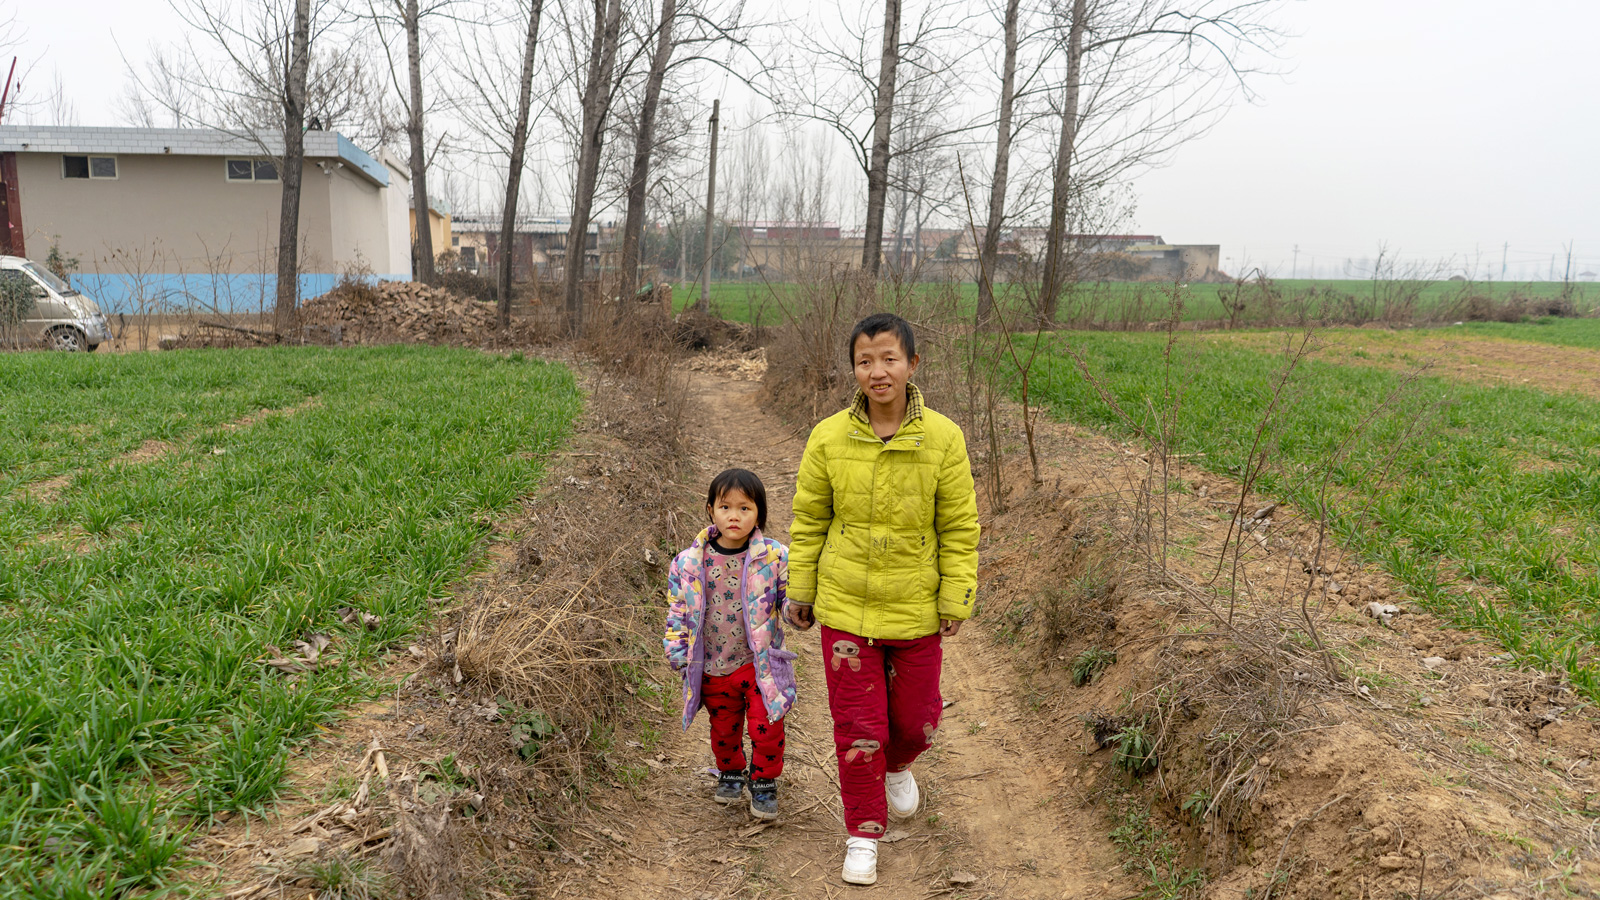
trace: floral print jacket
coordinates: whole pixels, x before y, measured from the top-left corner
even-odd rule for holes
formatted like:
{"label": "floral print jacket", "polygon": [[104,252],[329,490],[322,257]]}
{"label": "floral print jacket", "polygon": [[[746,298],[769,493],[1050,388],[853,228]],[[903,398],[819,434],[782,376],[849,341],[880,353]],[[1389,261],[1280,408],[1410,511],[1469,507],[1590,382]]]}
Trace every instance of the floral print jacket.
{"label": "floral print jacket", "polygon": [[[780,720],[796,701],[793,661],[796,654],[783,648],[782,614],[787,592],[787,550],[780,542],[763,537],[758,528],[750,537],[740,584],[746,637],[753,655],[756,676],[769,720]],[[704,676],[706,592],[705,561],[708,543],[718,534],[713,524],[702,531],[689,548],[676,555],[668,573],[669,606],[663,643],[669,663],[684,676],[682,725],[686,731],[703,703],[701,691]]]}

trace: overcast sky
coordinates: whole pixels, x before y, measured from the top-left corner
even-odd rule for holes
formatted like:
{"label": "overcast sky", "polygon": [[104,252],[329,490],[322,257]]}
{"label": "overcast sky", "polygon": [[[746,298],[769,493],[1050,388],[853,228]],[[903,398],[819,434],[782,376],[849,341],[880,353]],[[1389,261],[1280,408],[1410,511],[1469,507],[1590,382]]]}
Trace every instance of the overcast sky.
{"label": "overcast sky", "polygon": [[[1283,48],[1285,75],[1255,81],[1256,103],[1236,105],[1209,135],[1182,148],[1165,167],[1137,176],[1135,228],[1178,243],[1220,243],[1225,269],[1236,272],[1257,264],[1276,275],[1340,277],[1349,261],[1374,256],[1381,241],[1409,258],[1454,259],[1459,267],[1499,279],[1504,255],[1510,279],[1547,278],[1553,257],[1559,278],[1568,241],[1574,246],[1574,272],[1600,272],[1600,72],[1594,61],[1600,30],[1600,0],[1307,0],[1289,4],[1281,20],[1293,33]],[[30,94],[58,70],[79,124],[118,124],[114,103],[125,78],[121,52],[138,64],[152,41],[169,41],[181,24],[166,4],[157,1],[63,0],[53,3],[0,1],[13,9],[27,41],[23,59],[41,58]]]}

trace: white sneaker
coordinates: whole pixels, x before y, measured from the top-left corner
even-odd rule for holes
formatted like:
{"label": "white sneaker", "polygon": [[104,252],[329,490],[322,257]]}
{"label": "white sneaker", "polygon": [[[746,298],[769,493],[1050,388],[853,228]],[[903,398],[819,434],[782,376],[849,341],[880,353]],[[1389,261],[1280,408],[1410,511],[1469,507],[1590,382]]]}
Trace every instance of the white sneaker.
{"label": "white sneaker", "polygon": [[850,836],[846,842],[846,854],[843,867],[842,878],[845,883],[857,885],[873,885],[876,881],[877,839]]}
{"label": "white sneaker", "polygon": [[885,786],[890,815],[894,818],[904,819],[917,813],[920,803],[920,795],[918,787],[910,770],[900,772],[888,772],[885,776]]}

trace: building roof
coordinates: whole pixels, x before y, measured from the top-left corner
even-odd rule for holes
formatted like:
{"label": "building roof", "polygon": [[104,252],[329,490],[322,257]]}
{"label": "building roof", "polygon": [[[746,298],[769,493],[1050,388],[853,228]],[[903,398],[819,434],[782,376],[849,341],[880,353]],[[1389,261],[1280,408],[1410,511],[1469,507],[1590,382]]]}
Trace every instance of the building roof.
{"label": "building roof", "polygon": [[[39,153],[217,156],[275,156],[283,153],[282,135],[266,134],[255,136],[212,129],[157,129],[125,127],[33,126],[0,125],[0,152]],[[331,131],[307,131],[304,136],[305,157],[309,159],[337,159],[379,186],[388,186],[388,169],[341,134]]]}
{"label": "building roof", "polygon": [[[569,232],[571,223],[570,217],[558,216],[517,216],[514,222],[514,232],[521,234],[565,234]],[[457,232],[481,231],[498,233],[502,223],[500,217],[483,215],[463,215],[452,219],[453,230]],[[587,230],[587,234],[599,234],[599,222],[590,221]]]}

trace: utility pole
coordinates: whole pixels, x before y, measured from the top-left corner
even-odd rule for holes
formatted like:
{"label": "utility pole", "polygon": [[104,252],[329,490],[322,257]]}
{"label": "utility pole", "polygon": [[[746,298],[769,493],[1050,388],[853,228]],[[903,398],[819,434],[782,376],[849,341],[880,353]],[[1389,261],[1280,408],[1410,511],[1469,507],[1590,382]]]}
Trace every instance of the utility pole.
{"label": "utility pole", "polygon": [[1293,258],[1291,279],[1297,279],[1297,261],[1299,250],[1298,244],[1293,245]]}
{"label": "utility pole", "polygon": [[1509,242],[1503,243],[1502,261],[1501,280],[1505,282],[1507,273],[1507,255],[1509,246]]}
{"label": "utility pole", "polygon": [[716,171],[720,100],[713,100],[713,107],[710,119],[710,153],[705,222],[705,252],[703,274],[701,286],[700,308],[703,313],[709,313],[709,285],[712,269],[714,207],[715,199]]}
{"label": "utility pole", "polygon": [[684,203],[681,208],[679,227],[680,227],[680,249],[677,271],[677,278],[681,283],[686,277],[687,268],[688,222],[688,204]]}

